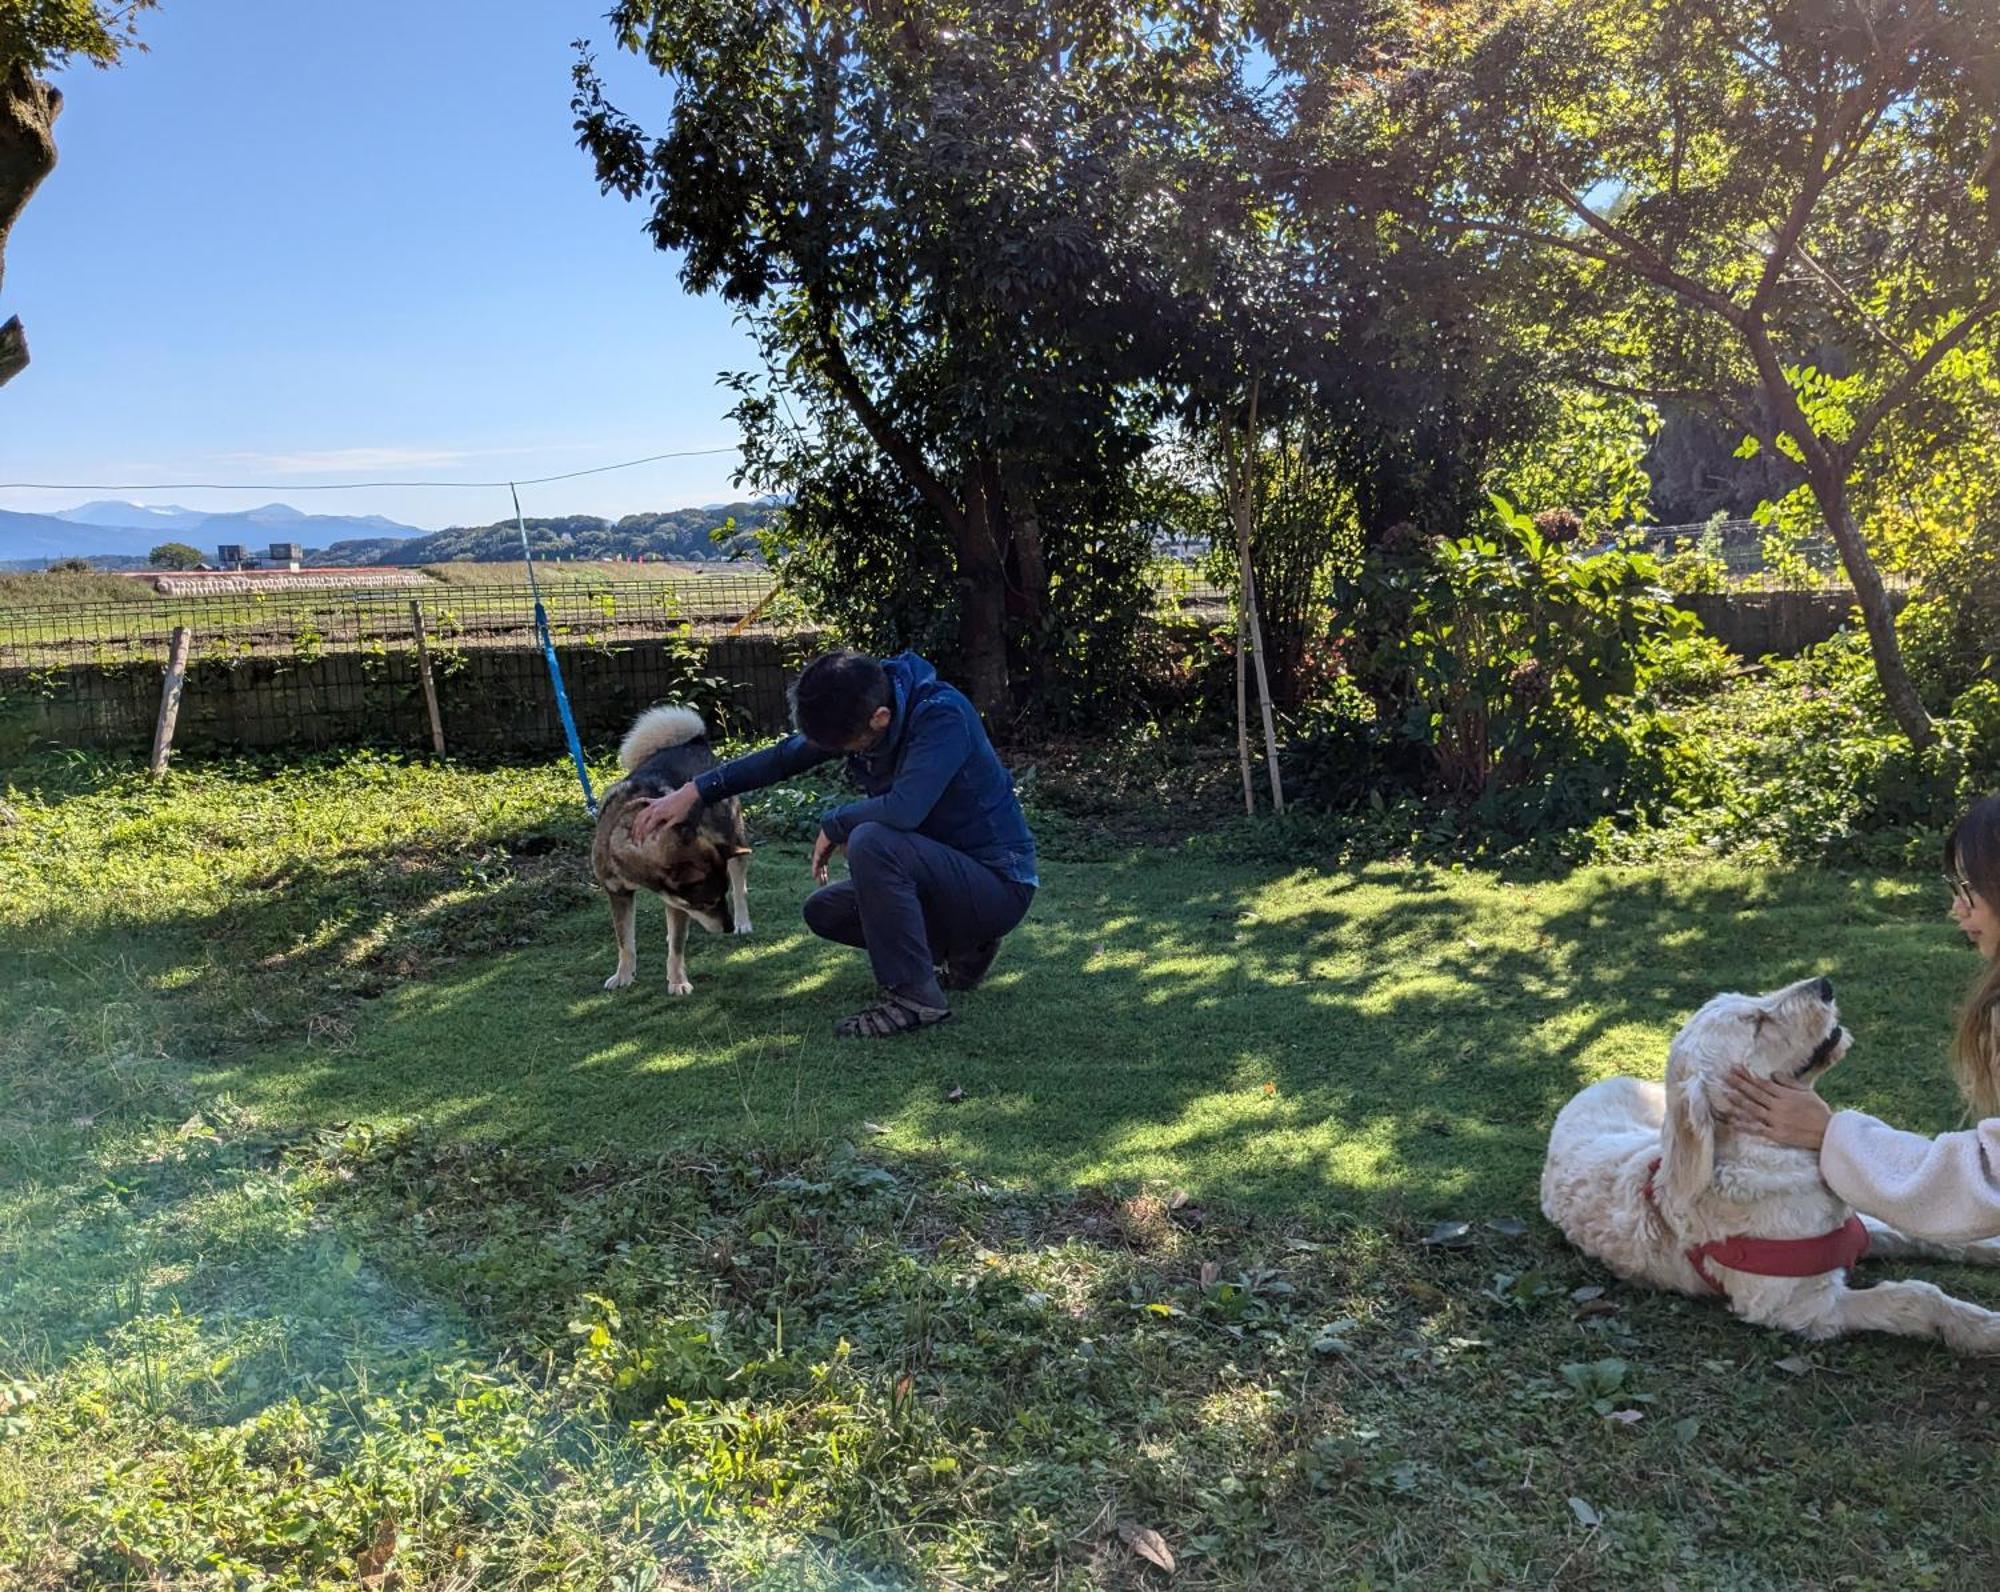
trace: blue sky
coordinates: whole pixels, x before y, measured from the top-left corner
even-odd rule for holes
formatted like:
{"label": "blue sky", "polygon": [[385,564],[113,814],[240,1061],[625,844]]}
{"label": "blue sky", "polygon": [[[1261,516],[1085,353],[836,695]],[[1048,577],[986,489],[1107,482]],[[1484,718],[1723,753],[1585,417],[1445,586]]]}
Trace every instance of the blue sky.
{"label": "blue sky", "polygon": [[[152,499],[221,510],[282,498],[314,513],[379,513],[422,527],[493,521],[508,511],[505,490],[303,491],[312,482],[385,477],[489,480],[553,474],[652,453],[735,442],[717,371],[753,367],[755,354],[720,301],[691,299],[678,288],[674,260],[650,247],[640,208],[600,195],[569,125],[571,39],[595,39],[620,103],[654,129],[665,123],[667,84],[609,47],[599,0],[169,0],[141,20],[149,50],[114,70],[65,72],[59,167],[26,209],[9,242],[0,311],[23,316],[35,362],[0,394],[0,480],[83,482],[219,480],[273,483],[268,493],[158,492]],[[529,513],[620,513],[727,498],[732,455],[677,461],[523,492]],[[49,512],[94,494],[3,491],[0,508]]]}

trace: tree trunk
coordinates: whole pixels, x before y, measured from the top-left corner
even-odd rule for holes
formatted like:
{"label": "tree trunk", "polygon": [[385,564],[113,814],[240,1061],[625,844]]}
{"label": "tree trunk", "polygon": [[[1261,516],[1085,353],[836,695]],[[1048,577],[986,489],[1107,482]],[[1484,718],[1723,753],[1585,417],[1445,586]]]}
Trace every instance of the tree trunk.
{"label": "tree trunk", "polygon": [[1038,626],[1046,610],[1048,581],[1038,514],[1031,495],[1018,467],[1001,460],[998,469],[1008,525],[1007,540],[1010,588],[1016,598],[1020,618],[1029,626]]}
{"label": "tree trunk", "polygon": [[[24,66],[13,66],[0,75],[0,279],[4,279],[4,252],[10,228],[57,159],[52,127],[61,107],[62,95],[52,86],[36,79]],[[4,384],[29,363],[26,339],[17,317],[0,327],[0,386]]]}
{"label": "tree trunk", "polygon": [[1935,728],[1915,686],[1902,655],[1892,607],[1878,571],[1848,505],[1845,481],[1815,470],[1808,483],[1837,545],[1863,616],[1878,676],[1891,714],[1912,745],[1922,749],[1935,741]]}
{"label": "tree trunk", "polygon": [[960,658],[967,694],[991,725],[1004,722],[1011,714],[1006,638],[1006,577],[994,531],[997,505],[989,498],[981,467],[976,464],[967,471],[963,513],[953,527],[960,598]]}

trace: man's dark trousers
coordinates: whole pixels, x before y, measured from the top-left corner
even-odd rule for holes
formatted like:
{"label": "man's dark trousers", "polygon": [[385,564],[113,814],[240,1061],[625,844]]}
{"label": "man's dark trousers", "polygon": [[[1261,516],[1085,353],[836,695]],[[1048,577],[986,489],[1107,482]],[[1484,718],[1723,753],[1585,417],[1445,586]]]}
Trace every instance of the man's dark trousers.
{"label": "man's dark trousers", "polygon": [[1022,921],[1035,894],[1033,886],[1011,880],[972,858],[927,836],[870,822],[857,826],[846,841],[850,878],[818,889],[803,905],[807,926],[821,938],[866,949],[879,985],[926,1005],[944,1004],[934,969],[948,958],[1003,937]]}

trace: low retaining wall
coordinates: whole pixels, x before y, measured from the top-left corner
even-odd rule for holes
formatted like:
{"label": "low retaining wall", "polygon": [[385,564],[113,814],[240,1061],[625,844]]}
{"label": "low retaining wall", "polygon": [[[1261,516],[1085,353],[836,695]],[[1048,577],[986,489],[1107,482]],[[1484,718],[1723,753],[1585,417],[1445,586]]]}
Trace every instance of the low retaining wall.
{"label": "low retaining wall", "polygon": [[[310,658],[258,655],[225,659],[197,657],[189,666],[174,739],[176,749],[215,751],[386,745],[427,751],[432,737],[413,648],[341,651]],[[597,745],[616,740],[637,713],[657,701],[688,701],[701,707],[717,730],[745,736],[778,732],[787,726],[786,687],[797,662],[817,648],[815,634],[746,634],[690,649],[685,642],[641,641],[557,647],[565,682],[582,737]],[[162,661],[0,669],[0,754],[34,742],[145,749],[150,743],[162,691]],[[544,655],[532,647],[440,648],[432,663],[446,745],[452,754],[503,757],[564,746]],[[1774,592],[1685,596],[1674,600],[1744,659],[1792,655],[1854,623],[1852,598],[1836,593]]]}
{"label": "low retaining wall", "polygon": [[[1767,656],[1789,657],[1829,639],[1845,627],[1860,625],[1854,599],[1849,593],[1781,591],[1777,592],[1735,592],[1674,597],[1673,605],[1696,615],[1706,631],[1747,662]],[[1898,613],[1908,600],[1908,592],[1892,591],[1888,596]]]}
{"label": "low retaining wall", "polygon": [[[207,751],[337,747],[368,743],[429,750],[431,731],[414,650],[332,653],[309,660],[265,656],[189,662],[174,738],[175,749]],[[749,636],[717,640],[701,652],[662,643],[556,648],[567,692],[582,738],[597,745],[616,740],[639,712],[660,700],[684,700],[700,706],[718,731],[751,735],[782,730],[787,722],[786,686],[798,659],[815,647],[814,636]],[[161,695],[164,662],[0,670],[0,747],[36,742],[143,749],[150,744]],[[474,756],[562,750],[564,744],[546,661],[538,648],[469,648],[432,659],[447,751]]]}

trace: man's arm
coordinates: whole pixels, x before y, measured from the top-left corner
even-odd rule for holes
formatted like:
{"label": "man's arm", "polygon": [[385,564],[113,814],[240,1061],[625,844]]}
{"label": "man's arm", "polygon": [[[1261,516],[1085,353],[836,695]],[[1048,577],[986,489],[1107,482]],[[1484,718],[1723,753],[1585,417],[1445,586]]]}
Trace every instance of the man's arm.
{"label": "man's arm", "polygon": [[796,733],[771,746],[719,765],[666,795],[650,801],[635,812],[630,829],[634,841],[641,842],[658,829],[690,820],[698,807],[772,785],[831,760],[836,755],[817,748]]}
{"label": "man's arm", "polygon": [[839,807],[823,815],[821,827],[828,841],[843,845],[856,827],[871,821],[899,831],[918,828],[936,804],[946,786],[970,756],[971,742],[967,726],[956,711],[933,709],[921,714],[911,728],[910,742],[891,788],[882,795]]}
{"label": "man's arm", "polygon": [[804,736],[795,733],[772,745],[721,764],[697,777],[693,783],[703,804],[710,804],[776,784],[832,760],[838,755],[813,746]]}

